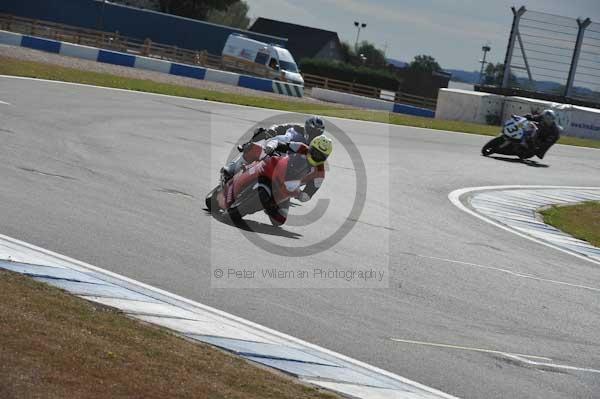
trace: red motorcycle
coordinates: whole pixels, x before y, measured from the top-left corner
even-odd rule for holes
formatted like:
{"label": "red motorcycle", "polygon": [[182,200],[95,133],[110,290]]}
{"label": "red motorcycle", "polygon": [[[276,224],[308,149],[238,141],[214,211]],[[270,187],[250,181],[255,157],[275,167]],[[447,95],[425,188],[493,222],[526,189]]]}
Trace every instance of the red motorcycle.
{"label": "red motorcycle", "polygon": [[[262,210],[268,215],[273,225],[279,226],[285,223],[290,199],[297,196],[301,188],[305,183],[304,179],[310,169],[304,156],[299,154],[283,154],[275,153],[272,155],[268,155],[246,166],[230,179],[214,188],[206,197],[205,203],[209,211],[215,215],[222,216],[228,215],[234,223],[240,222],[244,216],[252,214]],[[259,147],[258,152],[263,151],[259,144],[254,143],[250,145]]]}

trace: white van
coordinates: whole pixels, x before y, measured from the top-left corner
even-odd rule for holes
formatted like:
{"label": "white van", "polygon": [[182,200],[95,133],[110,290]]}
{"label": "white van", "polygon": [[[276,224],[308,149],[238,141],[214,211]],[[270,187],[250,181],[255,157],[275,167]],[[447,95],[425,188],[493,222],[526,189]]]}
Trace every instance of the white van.
{"label": "white van", "polygon": [[288,50],[276,44],[269,44],[258,41],[237,33],[233,33],[229,35],[222,52],[222,56],[250,62],[270,68],[273,72],[270,76],[300,85],[304,85],[304,81],[299,71],[294,59]]}

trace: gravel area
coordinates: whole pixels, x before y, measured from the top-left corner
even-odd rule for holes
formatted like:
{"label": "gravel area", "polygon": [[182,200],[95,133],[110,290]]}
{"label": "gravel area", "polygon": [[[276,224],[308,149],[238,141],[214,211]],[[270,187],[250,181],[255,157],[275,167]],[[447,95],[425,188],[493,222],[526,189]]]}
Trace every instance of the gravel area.
{"label": "gravel area", "polygon": [[97,62],[81,59],[20,47],[0,45],[0,56],[4,56],[22,60],[39,62],[83,70],[104,73],[132,78],[149,80],[157,82],[172,84],[228,93],[244,95],[268,97],[275,98],[283,101],[334,105],[340,108],[354,108],[345,105],[328,103],[306,96],[302,98],[292,98],[287,96],[212,82],[190,78],[181,77],[157,72],[114,65]]}

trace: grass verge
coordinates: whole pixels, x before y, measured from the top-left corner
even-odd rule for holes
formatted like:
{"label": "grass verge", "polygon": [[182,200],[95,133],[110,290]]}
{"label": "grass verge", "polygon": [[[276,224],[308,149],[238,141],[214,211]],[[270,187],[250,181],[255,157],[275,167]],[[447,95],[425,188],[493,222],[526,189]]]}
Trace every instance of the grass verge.
{"label": "grass verge", "polygon": [[132,398],[279,398],[332,399],[336,396],[296,382],[287,377],[266,370],[206,345],[191,343],[164,330],[137,322],[111,309],[96,305],[19,274],[0,270],[0,398]]}
{"label": "grass verge", "polygon": [[[286,99],[283,100],[258,96],[242,95],[156,82],[148,80],[134,79],[103,73],[86,71],[58,66],[46,63],[20,60],[0,55],[0,74],[55,80],[162,94],[272,109],[301,113],[305,113],[344,118],[442,130],[485,135],[498,135],[499,127],[455,121],[432,119],[379,111],[359,110],[336,107],[335,105],[313,104]],[[600,140],[593,140],[570,137],[562,137],[559,143],[571,145],[596,148],[600,148]]]}
{"label": "grass verge", "polygon": [[549,224],[571,235],[576,238],[584,240],[599,248],[600,246],[600,202],[594,202],[590,201],[575,205],[561,206],[553,206],[541,212],[545,223]]}

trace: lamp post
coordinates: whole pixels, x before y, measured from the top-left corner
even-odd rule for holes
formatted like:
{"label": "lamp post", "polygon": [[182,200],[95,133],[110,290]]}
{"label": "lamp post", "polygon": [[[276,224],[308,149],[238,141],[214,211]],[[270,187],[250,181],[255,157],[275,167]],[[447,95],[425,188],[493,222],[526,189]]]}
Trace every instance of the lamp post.
{"label": "lamp post", "polygon": [[480,78],[479,83],[481,86],[483,79],[483,75],[485,64],[487,63],[486,61],[486,57],[488,52],[491,51],[491,47],[488,45],[484,45],[483,47],[482,45],[483,56],[482,60],[478,61],[481,63]]}
{"label": "lamp post", "polygon": [[354,24],[357,29],[357,34],[355,44],[355,51],[357,51],[358,47],[359,36],[360,34],[361,29],[366,28],[367,24],[365,23],[361,23],[357,21],[354,21]]}

